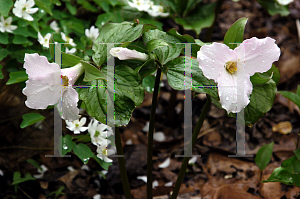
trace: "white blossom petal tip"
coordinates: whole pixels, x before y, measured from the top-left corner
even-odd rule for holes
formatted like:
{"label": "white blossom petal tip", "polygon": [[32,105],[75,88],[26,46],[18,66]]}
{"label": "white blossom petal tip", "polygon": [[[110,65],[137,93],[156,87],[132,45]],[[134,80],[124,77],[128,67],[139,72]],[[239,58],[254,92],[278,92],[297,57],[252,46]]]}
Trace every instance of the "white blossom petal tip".
{"label": "white blossom petal tip", "polygon": [[121,60],[127,60],[131,59],[143,61],[147,61],[148,59],[148,55],[144,53],[139,52],[135,50],[131,50],[127,48],[119,47],[115,47],[117,48],[113,48],[110,50],[110,54],[115,57],[116,57]]}
{"label": "white blossom petal tip", "polygon": [[261,39],[255,37],[246,40],[233,50],[224,44],[216,43],[215,42],[209,45],[205,45],[201,47],[200,51],[197,52],[197,59],[199,63],[199,68],[203,71],[203,75],[208,79],[212,79],[217,83],[220,102],[223,108],[229,113],[238,113],[250,103],[250,97],[253,87],[249,77],[253,75],[257,72],[265,72],[270,69],[274,61],[278,61],[280,54],[280,49],[275,43],[274,39],[268,37]]}
{"label": "white blossom petal tip", "polygon": [[170,163],[171,163],[171,159],[168,157],[164,162],[158,165],[159,168],[165,168],[169,167]]}

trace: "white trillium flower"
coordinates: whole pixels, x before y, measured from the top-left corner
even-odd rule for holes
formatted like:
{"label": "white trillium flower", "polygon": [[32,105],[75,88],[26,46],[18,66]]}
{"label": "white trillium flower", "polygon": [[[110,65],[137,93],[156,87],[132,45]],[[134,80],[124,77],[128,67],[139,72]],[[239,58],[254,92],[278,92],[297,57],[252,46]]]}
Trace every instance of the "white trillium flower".
{"label": "white trillium flower", "polygon": [[32,16],[29,14],[33,14],[37,12],[38,10],[38,8],[32,8],[35,4],[34,0],[16,0],[15,4],[14,5],[13,11],[14,15],[20,18],[24,18],[25,20],[32,21],[34,20]]}
{"label": "white trillium flower", "polygon": [[76,52],[76,48],[73,48],[69,50],[67,46],[65,52],[69,54],[72,54]]}
{"label": "white trillium flower", "polygon": [[62,32],[61,31],[61,36],[62,38],[65,42],[70,44],[70,45],[75,47],[76,45],[73,40],[73,39],[67,36]]}
{"label": "white trillium flower", "polygon": [[90,38],[92,41],[96,40],[97,36],[98,38],[99,33],[99,29],[94,27],[95,26],[91,26],[90,29],[85,29],[85,33],[86,37]]}
{"label": "white trillium flower", "polygon": [[148,59],[148,55],[144,53],[139,52],[135,50],[131,50],[127,48],[119,47],[115,47],[110,50],[110,54],[115,57],[116,57],[121,60],[126,60],[131,59],[143,61],[147,61]]}
{"label": "white trillium flower", "polygon": [[53,105],[57,104],[57,107],[60,112],[62,118],[66,120],[72,121],[80,118],[79,114],[79,110],[77,107],[78,98],[78,94],[72,86],[84,71],[83,67],[80,63],[73,67],[62,69],[60,69],[59,65],[55,63],[49,63],[45,56],[40,56],[36,53],[32,54],[25,54],[25,60],[24,67],[28,75],[28,79],[26,82],[26,86],[22,92],[27,96],[27,100],[25,102],[26,106],[33,109],[46,109],[48,105]]}
{"label": "white trillium flower", "polygon": [[150,16],[155,17],[162,16],[160,17],[165,17],[169,16],[169,13],[164,13],[164,7],[160,5],[154,5],[150,7],[152,8],[147,11]]}
{"label": "white trillium flower", "polygon": [[295,0],[277,0],[278,3],[284,6],[289,4]]}
{"label": "white trillium flower", "polygon": [[83,132],[87,130],[88,128],[89,127],[84,127],[84,126],[86,122],[86,118],[84,117],[82,117],[79,122],[79,119],[72,121],[67,121],[67,120],[65,121],[67,125],[67,127],[69,130],[74,132],[74,134],[80,134],[80,132]]}
{"label": "white trillium flower", "polygon": [[153,6],[153,2],[149,0],[132,0],[132,3],[131,1],[127,1],[127,3],[128,3],[130,7],[138,9],[140,11],[148,11],[150,8],[152,4]]}
{"label": "white trillium flower", "polygon": [[47,33],[44,38],[43,36],[42,36],[40,32],[38,32],[38,40],[41,45],[43,45],[43,47],[49,48],[49,42],[51,37],[51,33]]}
{"label": "white trillium flower", "polygon": [[50,24],[50,28],[54,30],[55,32],[59,32],[60,28],[59,29],[58,25],[56,21],[52,21]]}
{"label": "white trillium flower", "polygon": [[97,153],[97,157],[104,161],[110,163],[108,162],[113,162],[113,160],[108,158],[107,156],[113,155],[116,152],[112,149],[107,149],[107,147],[104,143],[100,145],[99,144],[96,151]]}
{"label": "white trillium flower", "polygon": [[96,120],[94,119],[93,121],[92,119],[88,126],[88,131],[90,134],[92,143],[97,146],[103,144],[101,145],[106,145],[110,144],[111,141],[106,138],[109,137],[112,135],[112,128],[104,124],[100,123]]}
{"label": "white trillium flower", "polygon": [[[238,113],[250,103],[249,97],[252,92],[253,87],[249,77],[253,75],[257,72],[261,72],[260,73],[268,71],[271,67],[273,62],[278,60],[280,55],[280,48],[275,44],[275,40],[269,37],[261,39],[254,37],[253,38],[245,40],[238,47],[233,50],[226,45],[225,44],[215,43],[208,45],[204,45],[197,54],[197,60],[198,60],[200,69],[202,70],[205,77],[212,79],[217,83],[220,102],[223,108],[229,113]],[[244,100],[239,100],[238,95],[242,96]],[[243,90],[238,90],[237,88],[243,86]]]}
{"label": "white trillium flower", "polygon": [[11,32],[17,28],[17,26],[13,25],[11,25],[12,19],[12,17],[9,17],[6,19],[3,18],[5,17],[1,16],[0,29],[0,30],[3,34],[5,31],[8,32],[13,33]]}

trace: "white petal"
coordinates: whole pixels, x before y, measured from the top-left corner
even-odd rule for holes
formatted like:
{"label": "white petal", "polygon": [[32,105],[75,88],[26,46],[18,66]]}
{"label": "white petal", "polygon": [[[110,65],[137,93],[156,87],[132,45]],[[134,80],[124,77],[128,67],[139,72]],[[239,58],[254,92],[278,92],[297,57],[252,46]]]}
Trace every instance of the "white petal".
{"label": "white petal", "polygon": [[147,183],[147,176],[137,176],[137,179],[142,180],[146,183]]}
{"label": "white petal", "polygon": [[254,75],[255,72],[264,72],[268,71],[271,67],[273,62],[278,61],[280,55],[280,51],[279,47],[275,44],[275,40],[269,37],[267,37],[263,39],[259,39],[255,37],[253,37],[253,38],[245,40],[239,47],[235,48],[235,51],[237,55],[237,57],[241,62],[245,62],[245,73],[249,75],[250,76]]}
{"label": "white petal", "polygon": [[188,163],[191,164],[195,164],[197,160],[197,157],[195,156],[191,158]]}
{"label": "white petal", "polygon": [[171,181],[167,183],[166,182],[164,186],[167,187],[171,187],[173,185],[173,181],[172,183]]}
{"label": "white petal", "polygon": [[103,159],[105,162],[110,163],[108,162],[112,162],[114,161],[106,156],[104,156]]}
{"label": "white petal", "polygon": [[2,170],[0,168],[0,176],[4,176],[4,174]]}
{"label": "white petal", "polygon": [[38,8],[32,8],[28,9],[27,13],[29,14],[33,14],[37,12],[38,10]]}
{"label": "white petal", "polygon": [[82,117],[80,120],[80,126],[81,126],[85,125],[86,121],[86,117]]}
{"label": "white petal", "polygon": [[85,33],[86,37],[90,38],[88,37],[90,37],[90,33],[89,29],[85,29]]}
{"label": "white petal", "polygon": [[66,35],[62,32],[61,31],[61,36],[63,40],[67,42],[67,40]]}
{"label": "white petal", "polygon": [[101,195],[99,194],[97,194],[93,196],[93,199],[101,199]]}
{"label": "white petal", "polygon": [[222,44],[214,42],[214,43],[209,45],[205,45],[201,47],[200,51],[197,52],[197,61],[198,59],[200,69],[203,71],[204,76],[208,78],[208,79],[212,79],[216,81],[220,74],[224,73],[227,71],[224,67],[225,63],[229,61],[235,61],[236,57],[234,51],[224,44]]}
{"label": "white petal", "polygon": [[63,119],[72,121],[80,118],[79,114],[79,110],[77,107],[77,102],[79,101],[78,96],[78,92],[77,94],[76,90],[71,87],[69,87],[64,93],[63,91],[62,101],[57,104],[57,107],[60,112],[61,110],[62,117]]}
{"label": "white petal", "polygon": [[22,18],[22,8],[13,8],[13,10],[12,10],[14,15],[20,18]]}
{"label": "white petal", "polygon": [[172,160],[168,157],[164,162],[158,165],[159,168],[166,168],[170,165],[171,161]]}
{"label": "white petal", "polygon": [[277,0],[278,3],[282,5],[287,5],[294,1],[295,0]]}
{"label": "white petal", "polygon": [[154,140],[160,142],[165,141],[166,137],[165,139],[165,136],[163,132],[156,132],[155,134],[154,132],[153,138]]}
{"label": "white petal", "polygon": [[22,14],[24,15],[22,15],[25,20],[32,21],[34,20],[32,16],[30,14],[24,13]]}
{"label": "white petal", "polygon": [[155,187],[159,186],[159,185],[158,181],[153,181],[152,186],[154,190],[155,188]]}

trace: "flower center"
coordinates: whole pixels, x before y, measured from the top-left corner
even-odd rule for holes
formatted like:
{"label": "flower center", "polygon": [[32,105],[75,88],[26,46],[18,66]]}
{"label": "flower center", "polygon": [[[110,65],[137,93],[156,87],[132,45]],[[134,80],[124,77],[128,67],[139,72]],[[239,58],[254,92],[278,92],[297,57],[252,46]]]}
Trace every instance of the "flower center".
{"label": "flower center", "polygon": [[94,137],[98,137],[100,134],[100,132],[98,131],[96,131]]}
{"label": "flower center", "polygon": [[61,75],[62,81],[62,85],[64,86],[68,86],[69,85],[68,78],[67,76]]}
{"label": "flower center", "polygon": [[104,149],[102,152],[103,154],[107,156],[107,149]]}
{"label": "flower center", "polygon": [[75,124],[76,128],[77,128],[81,125],[77,123]]}
{"label": "flower center", "polygon": [[237,71],[237,63],[235,62],[228,61],[230,62],[226,62],[224,67],[225,67],[228,72],[232,74],[236,71]]}

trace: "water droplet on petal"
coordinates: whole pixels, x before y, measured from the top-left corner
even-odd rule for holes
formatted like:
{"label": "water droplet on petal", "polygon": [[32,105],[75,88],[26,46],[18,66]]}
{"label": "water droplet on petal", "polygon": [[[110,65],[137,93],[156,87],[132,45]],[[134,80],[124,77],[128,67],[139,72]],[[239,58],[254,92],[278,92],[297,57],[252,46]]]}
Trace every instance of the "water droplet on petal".
{"label": "water droplet on petal", "polygon": [[273,51],[272,47],[270,50]]}
{"label": "water droplet on petal", "polygon": [[206,62],[208,62],[207,58],[205,61]]}
{"label": "water droplet on petal", "polygon": [[68,148],[69,147],[65,144],[64,143],[63,147],[66,151]]}
{"label": "water droplet on petal", "polygon": [[263,62],[265,62],[264,58],[262,61]]}
{"label": "water droplet on petal", "polygon": [[215,60],[212,60],[212,62],[215,62]]}
{"label": "water droplet on petal", "polygon": [[228,95],[227,97],[226,95],[225,100],[228,101],[229,99]]}

